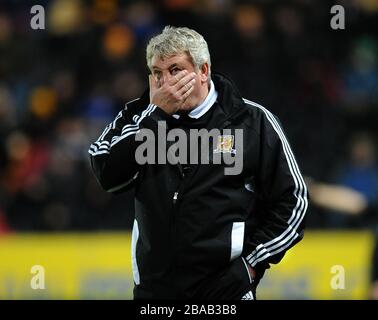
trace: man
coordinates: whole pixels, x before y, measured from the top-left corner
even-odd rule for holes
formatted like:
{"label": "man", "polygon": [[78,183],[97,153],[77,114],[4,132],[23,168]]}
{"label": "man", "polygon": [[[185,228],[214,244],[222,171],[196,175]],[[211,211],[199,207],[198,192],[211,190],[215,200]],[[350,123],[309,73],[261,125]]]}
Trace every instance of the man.
{"label": "man", "polygon": [[[147,63],[151,73],[149,77],[149,90],[140,98],[128,103],[90,149],[92,167],[99,182],[106,191],[116,193],[135,187],[135,217],[132,240],[132,257],[135,286],[134,299],[254,299],[256,286],[270,264],[279,262],[287,250],[303,237],[304,216],[307,208],[307,190],[290,147],[276,117],[260,105],[242,98],[232,82],[220,74],[211,74],[210,57],[207,44],[203,37],[192,29],[166,27],[162,33],[151,39],[147,47]],[[208,147],[199,147],[201,155],[207,153],[207,163],[192,163],[186,160],[176,164],[140,163],[135,155],[143,142],[137,137],[142,130],[152,132],[157,136],[162,126],[166,126],[168,130],[179,129],[189,132],[194,129],[207,130],[218,129],[220,133]],[[236,174],[226,174],[225,170],[229,165],[223,162],[215,163],[216,154],[231,155],[242,158],[243,168]],[[242,131],[242,144],[236,145],[236,135]],[[173,144],[166,141],[166,149]],[[194,142],[188,137],[189,145]],[[222,130],[229,130],[225,136]]]}

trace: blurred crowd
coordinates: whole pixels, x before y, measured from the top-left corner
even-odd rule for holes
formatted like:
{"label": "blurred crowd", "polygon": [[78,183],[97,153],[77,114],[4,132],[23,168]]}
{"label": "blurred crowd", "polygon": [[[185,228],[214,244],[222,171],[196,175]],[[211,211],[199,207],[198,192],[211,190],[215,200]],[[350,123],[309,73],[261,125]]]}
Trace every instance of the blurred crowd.
{"label": "blurred crowd", "polygon": [[[130,228],[133,217],[132,192],[115,196],[103,192],[91,174],[87,149],[128,100],[141,96],[147,85],[147,70],[144,51],[148,39],[167,25],[191,27],[203,34],[209,45],[213,69],[232,78],[244,96],[265,106],[280,118],[311,189],[314,188],[314,202],[308,212],[308,226],[315,228],[350,228],[367,226],[377,220],[378,172],[376,151],[378,127],[376,123],[378,118],[378,2],[373,0],[338,1],[345,9],[346,30],[333,30],[330,26],[332,1],[298,0],[288,1],[174,0],[149,1],[85,0],[44,0],[37,2],[45,8],[45,30],[33,30],[30,26],[32,1],[2,0],[0,4],[0,232],[26,231],[121,230]],[[342,214],[342,207],[325,205],[324,196],[329,192],[315,192],[318,183],[357,193],[358,214]],[[340,203],[352,198],[341,193]]]}

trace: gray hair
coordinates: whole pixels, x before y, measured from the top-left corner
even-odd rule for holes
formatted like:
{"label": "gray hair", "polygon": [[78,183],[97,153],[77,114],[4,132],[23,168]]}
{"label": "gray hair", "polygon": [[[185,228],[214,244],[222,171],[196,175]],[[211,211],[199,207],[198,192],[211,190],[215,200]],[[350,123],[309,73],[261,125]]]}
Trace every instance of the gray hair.
{"label": "gray hair", "polygon": [[188,53],[191,58],[195,68],[200,69],[204,63],[208,63],[209,69],[209,83],[210,81],[210,69],[211,65],[210,56],[207,43],[201,34],[195,31],[186,27],[178,27],[166,26],[162,32],[150,40],[147,46],[146,53],[147,65],[151,70],[151,60],[155,55],[161,58],[167,58],[173,55],[184,53]]}

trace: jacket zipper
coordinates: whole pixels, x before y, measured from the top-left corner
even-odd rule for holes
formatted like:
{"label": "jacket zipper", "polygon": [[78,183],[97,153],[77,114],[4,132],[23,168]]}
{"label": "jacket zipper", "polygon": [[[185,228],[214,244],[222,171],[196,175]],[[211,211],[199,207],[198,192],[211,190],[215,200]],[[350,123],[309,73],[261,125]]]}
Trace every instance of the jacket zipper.
{"label": "jacket zipper", "polygon": [[178,197],[179,193],[177,190],[174,194],[173,199],[173,204],[175,205],[177,202]]}
{"label": "jacket zipper", "polygon": [[181,164],[179,163],[178,162],[177,166],[179,170],[181,180],[179,185],[177,189],[174,193],[173,198],[173,204],[175,205],[177,202],[181,185],[184,178],[185,178],[185,174]]}
{"label": "jacket zipper", "polygon": [[170,238],[171,236],[172,253],[171,251],[172,259],[172,272],[173,276],[175,275],[176,271],[176,263],[177,251],[175,235],[176,235],[176,217],[178,214],[178,202],[180,193],[180,189],[185,175],[181,165],[177,164],[178,167],[180,172],[180,182],[176,190],[173,195],[172,200],[172,205],[171,224],[170,233],[171,231]]}

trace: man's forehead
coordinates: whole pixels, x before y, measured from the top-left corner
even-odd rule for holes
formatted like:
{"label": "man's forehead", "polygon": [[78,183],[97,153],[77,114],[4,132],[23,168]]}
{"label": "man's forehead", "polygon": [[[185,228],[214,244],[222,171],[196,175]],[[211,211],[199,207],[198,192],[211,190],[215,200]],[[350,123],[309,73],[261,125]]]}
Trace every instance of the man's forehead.
{"label": "man's forehead", "polygon": [[191,62],[187,53],[178,53],[180,54],[175,54],[168,57],[163,57],[155,55],[153,56],[151,60],[151,64],[152,68],[156,67],[161,68],[168,67],[173,64],[184,63]]}

